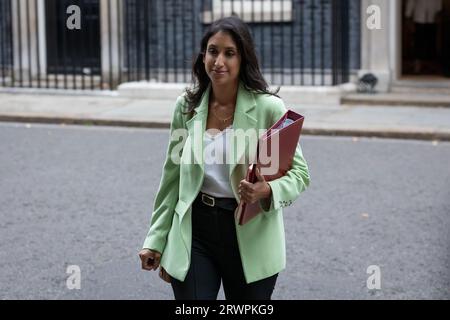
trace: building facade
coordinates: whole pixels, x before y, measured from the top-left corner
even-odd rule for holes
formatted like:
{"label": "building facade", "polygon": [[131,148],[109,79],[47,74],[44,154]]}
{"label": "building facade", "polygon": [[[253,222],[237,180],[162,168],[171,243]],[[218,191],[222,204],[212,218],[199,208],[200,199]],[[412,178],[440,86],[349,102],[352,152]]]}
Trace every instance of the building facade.
{"label": "building facade", "polygon": [[[224,16],[239,15],[250,27],[264,75],[271,85],[329,87],[356,81],[362,74],[373,73],[378,79],[378,91],[389,91],[391,87],[403,82],[445,83],[445,64],[446,44],[450,42],[445,23],[449,0],[442,0],[442,9],[435,33],[436,51],[420,72],[413,72],[414,51],[408,41],[412,36],[408,30],[405,9],[409,0],[0,0],[0,44],[0,86],[69,89],[99,90],[104,89],[115,90],[119,84],[136,81],[189,83],[192,59],[198,53],[201,36],[212,21]],[[372,19],[380,22],[376,29],[369,26]]]}
{"label": "building facade", "polygon": [[[396,86],[429,87],[450,87],[450,72],[449,68],[450,56],[449,48],[450,42],[450,0],[436,0],[438,10],[430,9],[425,13],[430,17],[425,26],[433,29],[426,36],[430,38],[426,45],[430,52],[424,57],[420,56],[423,35],[418,32],[421,24],[414,22],[414,10],[418,13],[424,9],[420,4],[430,4],[435,0],[361,0],[361,14],[363,18],[361,25],[361,69],[358,74],[371,72],[377,75],[380,83],[379,91],[388,91]],[[367,24],[374,12],[369,9],[374,6],[379,9],[381,20],[381,27],[377,29],[370,29]],[[418,63],[423,67],[418,69],[413,66]]]}

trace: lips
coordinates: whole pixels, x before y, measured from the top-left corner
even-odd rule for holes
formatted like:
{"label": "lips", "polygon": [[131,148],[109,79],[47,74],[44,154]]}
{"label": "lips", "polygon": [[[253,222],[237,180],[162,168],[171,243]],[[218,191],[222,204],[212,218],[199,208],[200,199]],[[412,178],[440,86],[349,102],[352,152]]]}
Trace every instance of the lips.
{"label": "lips", "polygon": [[225,74],[227,71],[222,70],[218,71],[219,70],[213,70],[214,73],[219,74]]}

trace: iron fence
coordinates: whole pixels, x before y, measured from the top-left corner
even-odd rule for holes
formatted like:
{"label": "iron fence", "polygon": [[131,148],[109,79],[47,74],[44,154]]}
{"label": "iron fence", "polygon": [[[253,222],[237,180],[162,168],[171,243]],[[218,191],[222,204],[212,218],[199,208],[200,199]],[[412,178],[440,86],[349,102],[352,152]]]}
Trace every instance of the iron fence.
{"label": "iron fence", "polygon": [[253,35],[262,71],[269,83],[273,85],[310,85],[314,86],[333,85],[348,82],[351,65],[350,8],[352,4],[357,4],[357,0],[131,0],[0,0],[0,84],[4,87],[26,87],[92,90],[105,89],[115,90],[120,83],[135,81],[176,82],[190,83],[191,79],[191,68],[192,60],[199,50],[200,39],[211,22],[221,17],[233,14],[240,16],[249,26]]}

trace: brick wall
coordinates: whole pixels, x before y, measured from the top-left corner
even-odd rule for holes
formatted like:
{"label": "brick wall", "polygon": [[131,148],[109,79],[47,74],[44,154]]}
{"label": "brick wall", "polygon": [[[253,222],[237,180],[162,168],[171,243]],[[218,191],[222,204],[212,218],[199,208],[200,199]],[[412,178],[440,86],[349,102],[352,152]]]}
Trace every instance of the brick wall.
{"label": "brick wall", "polygon": [[[202,34],[207,26],[201,22],[199,18],[202,4],[206,5],[208,1],[195,0],[189,1],[183,0],[155,0],[147,7],[143,6],[140,0],[125,0],[128,12],[129,29],[131,50],[130,55],[131,66],[137,67],[137,49],[144,50],[146,38],[148,42],[149,59],[147,61],[142,53],[139,58],[140,65],[147,63],[152,67],[158,66],[172,68],[190,68],[193,51],[197,52]],[[301,68],[320,67],[331,68],[331,0],[293,0],[293,21],[284,23],[248,23],[252,30],[261,64],[265,68]],[[360,0],[350,0],[350,65],[353,70],[359,68],[360,62]],[[145,34],[144,16],[149,17],[149,26],[151,30]],[[319,5],[320,1],[324,4],[322,11]]]}

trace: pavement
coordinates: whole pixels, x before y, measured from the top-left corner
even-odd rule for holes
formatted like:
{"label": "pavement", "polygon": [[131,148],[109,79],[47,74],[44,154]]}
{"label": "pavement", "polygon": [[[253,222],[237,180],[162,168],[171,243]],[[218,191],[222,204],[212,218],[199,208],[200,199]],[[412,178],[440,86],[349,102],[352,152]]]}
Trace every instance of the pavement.
{"label": "pavement", "polygon": [[[99,125],[157,128],[169,128],[171,117],[174,107],[175,97],[137,98],[123,96],[114,91],[96,92],[46,92],[42,90],[28,91],[24,90],[0,89],[0,121],[36,123]],[[303,134],[310,135],[324,135],[395,138],[446,141],[450,141],[450,104],[441,106],[431,104],[420,106],[403,105],[399,103],[388,105],[379,105],[372,103],[363,104],[364,100],[359,102],[339,105],[327,104],[304,104],[299,101],[289,102],[289,108],[305,116]]]}

